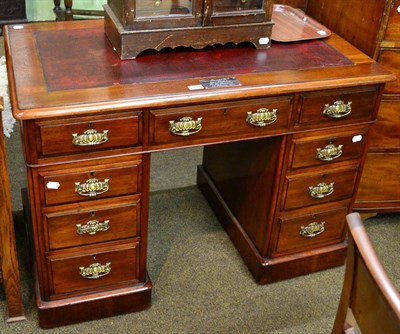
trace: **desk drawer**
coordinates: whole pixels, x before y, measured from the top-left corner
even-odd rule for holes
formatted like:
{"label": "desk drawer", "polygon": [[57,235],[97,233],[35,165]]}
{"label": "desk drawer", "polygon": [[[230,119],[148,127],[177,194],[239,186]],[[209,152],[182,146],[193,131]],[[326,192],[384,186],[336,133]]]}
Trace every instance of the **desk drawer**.
{"label": "desk drawer", "polygon": [[368,86],[366,87],[352,88],[340,90],[329,90],[302,94],[300,104],[300,114],[298,120],[298,126],[306,128],[318,126],[330,126],[347,124],[359,121],[365,121],[372,120],[375,114],[376,104],[379,90],[379,86]]}
{"label": "desk drawer", "polygon": [[292,96],[277,97],[279,98],[261,99],[229,103],[166,109],[152,110],[150,114],[150,144],[162,144],[172,142],[181,142],[187,144],[194,142],[205,142],[211,138],[226,136],[232,136],[247,133],[255,136],[269,132],[274,133],[288,128],[289,119],[292,106]]}
{"label": "desk drawer", "polygon": [[89,151],[96,151],[141,145],[142,140],[141,135],[141,112],[129,112],[118,115],[107,116],[81,117],[73,118],[65,120],[49,121],[41,121],[35,123],[38,134],[37,138],[40,138],[40,143],[32,143],[32,149],[38,149],[38,157],[54,156],[67,154],[82,153]]}
{"label": "desk drawer", "polygon": [[121,206],[108,208],[96,208],[86,207],[78,212],[76,211],[61,214],[55,213],[45,214],[45,221],[47,225],[48,241],[49,249],[52,250],[109,241],[133,237],[139,235],[140,217],[140,203],[137,199],[136,201],[121,204]]}
{"label": "desk drawer", "polygon": [[305,206],[316,205],[323,203],[331,202],[348,198],[352,196],[356,179],[358,168],[357,166],[345,169],[336,169],[317,174],[297,175],[287,177],[286,188],[286,197],[284,198],[283,209],[292,209]]}
{"label": "desk drawer", "polygon": [[300,250],[303,251],[340,242],[344,240],[345,215],[347,214],[347,206],[326,211],[317,212],[313,214],[304,215],[295,217],[283,217],[278,220],[279,224],[279,235],[277,244],[273,254],[275,256],[295,252]]}
{"label": "desk drawer", "polygon": [[71,169],[64,171],[60,169],[53,172],[42,172],[40,176],[43,188],[45,204],[50,205],[83,201],[91,201],[95,199],[139,193],[140,191],[140,179],[142,166],[137,160],[136,162],[122,163],[117,166],[113,165],[104,165]]}
{"label": "desk drawer", "polygon": [[71,293],[84,290],[103,288],[123,282],[134,283],[139,281],[139,242],[133,242],[113,248],[95,250],[70,254],[67,258],[65,255],[51,255],[46,258],[51,269],[52,280],[53,284],[52,289],[54,294],[60,294]]}
{"label": "desk drawer", "polygon": [[314,136],[294,135],[292,139],[291,158],[291,168],[294,169],[320,165],[329,165],[333,163],[354,159],[358,159],[362,156],[367,138],[367,129],[365,128],[357,131],[345,132],[321,136],[322,137]]}

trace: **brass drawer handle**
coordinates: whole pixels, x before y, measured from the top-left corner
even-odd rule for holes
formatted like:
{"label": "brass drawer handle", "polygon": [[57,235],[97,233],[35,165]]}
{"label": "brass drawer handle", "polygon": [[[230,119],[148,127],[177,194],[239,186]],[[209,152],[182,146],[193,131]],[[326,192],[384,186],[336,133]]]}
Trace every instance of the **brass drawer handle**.
{"label": "brass drawer handle", "polygon": [[94,263],[90,265],[87,267],[80,267],[80,274],[83,278],[88,279],[97,279],[106,275],[110,273],[111,269],[111,262],[105,263],[107,264],[102,265],[99,263]]}
{"label": "brass drawer handle", "polygon": [[108,141],[108,134],[109,130],[105,130],[101,133],[94,129],[89,129],[84,132],[84,133],[79,135],[75,133],[76,134],[72,134],[73,138],[72,140],[72,144],[76,146],[86,146],[97,145],[102,144]]}
{"label": "brass drawer handle", "polygon": [[324,149],[318,148],[316,150],[316,159],[323,161],[331,161],[338,158],[342,155],[343,151],[342,152],[343,145],[340,145],[336,146],[332,144],[327,144]]}
{"label": "brass drawer handle", "polygon": [[197,120],[194,120],[190,117],[187,116],[182,118],[178,121],[172,121],[174,120],[169,121],[170,126],[169,129],[170,132],[176,135],[183,136],[188,136],[194,134],[198,132],[202,129],[202,117],[197,118]]}
{"label": "brass drawer handle", "polygon": [[320,183],[316,186],[310,186],[309,189],[309,193],[311,197],[316,198],[323,198],[328,196],[332,194],[334,190],[334,182],[332,182],[328,184],[323,182],[324,183]]}
{"label": "brass drawer handle", "polygon": [[161,4],[162,0],[155,0],[154,3],[155,7],[159,7]]}
{"label": "brass drawer handle", "polygon": [[350,114],[352,110],[352,106],[351,108],[352,103],[351,101],[346,104],[341,100],[337,100],[337,101],[332,104],[333,105],[325,104],[325,109],[323,110],[323,114],[330,117],[335,118],[341,118],[346,116]]}
{"label": "brass drawer handle", "polygon": [[309,238],[314,237],[324,232],[325,228],[324,226],[325,222],[317,223],[318,222],[313,222],[305,226],[301,226],[299,234],[304,237],[308,237]]}
{"label": "brass drawer handle", "polygon": [[104,181],[99,181],[98,179],[94,178],[89,178],[85,183],[81,184],[80,182],[76,182],[75,185],[75,192],[82,196],[87,196],[91,197],[99,195],[108,191],[109,189],[109,179],[105,179]]}
{"label": "brass drawer handle", "polygon": [[273,123],[277,120],[277,109],[273,109],[272,111],[268,111],[270,110],[266,108],[261,108],[256,111],[257,112],[251,113],[253,112],[247,112],[247,115],[246,122],[254,126],[262,127]]}
{"label": "brass drawer handle", "polygon": [[88,234],[93,235],[99,232],[106,231],[110,228],[109,224],[109,220],[105,220],[101,222],[97,220],[92,220],[83,225],[81,224],[76,224],[77,230],[76,229],[77,234]]}

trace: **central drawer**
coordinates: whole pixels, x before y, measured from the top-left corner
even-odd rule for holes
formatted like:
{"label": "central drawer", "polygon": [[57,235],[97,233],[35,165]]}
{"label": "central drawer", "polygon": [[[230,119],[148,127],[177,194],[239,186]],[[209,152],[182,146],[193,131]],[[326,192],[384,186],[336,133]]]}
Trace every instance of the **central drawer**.
{"label": "central drawer", "polygon": [[242,136],[246,134],[253,137],[264,136],[268,133],[273,134],[288,128],[289,120],[291,112],[293,96],[281,96],[283,97],[238,101],[236,102],[187,107],[152,110],[150,113],[150,135],[149,140],[150,144],[154,145],[180,142],[185,145],[197,143],[203,143],[219,137],[228,136]]}

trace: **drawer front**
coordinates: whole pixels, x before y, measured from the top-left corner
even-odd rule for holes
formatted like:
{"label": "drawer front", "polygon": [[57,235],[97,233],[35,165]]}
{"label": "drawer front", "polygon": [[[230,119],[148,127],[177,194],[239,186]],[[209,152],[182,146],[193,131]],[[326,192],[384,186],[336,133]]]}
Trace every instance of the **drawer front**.
{"label": "drawer front", "polygon": [[292,103],[292,96],[269,99],[262,99],[226,104],[216,104],[199,107],[201,106],[177,108],[161,110],[153,110],[150,114],[150,144],[161,144],[180,141],[185,144],[189,144],[192,142],[205,142],[211,138],[236,135],[247,133],[254,136],[263,135],[268,132],[281,131],[288,128],[290,114]]}
{"label": "drawer front", "polygon": [[300,113],[298,121],[298,126],[306,128],[320,126],[332,126],[353,123],[360,121],[367,121],[373,119],[378,95],[379,86],[364,87],[341,90],[329,91],[324,91],[302,94],[300,104]]}
{"label": "drawer front", "polygon": [[388,82],[385,87],[384,93],[389,94],[400,94],[400,78],[399,80],[400,74],[400,49],[381,49],[379,57],[379,61],[385,68],[391,72],[396,75],[397,79],[392,82]]}
{"label": "drawer front", "polygon": [[97,166],[92,168],[76,169],[70,169],[66,172],[60,171],[48,174],[44,173],[41,175],[44,189],[45,205],[51,205],[83,201],[90,201],[94,199],[133,194],[140,192],[140,187],[139,183],[141,172],[141,164],[131,164],[118,167]]}
{"label": "drawer front", "polygon": [[139,279],[139,243],[131,243],[130,245],[126,245],[117,249],[104,250],[101,252],[94,251],[89,254],[76,254],[72,257],[54,256],[49,256],[47,260],[51,269],[53,287],[52,285],[53,294],[62,294],[105,287],[123,282],[136,283]]}
{"label": "drawer front", "polygon": [[321,165],[329,165],[333,163],[354,159],[359,159],[362,155],[367,138],[367,129],[363,129],[356,132],[335,134],[318,138],[314,137],[301,138],[300,136],[293,136],[292,143],[292,157],[291,168],[293,169]]}
{"label": "drawer front", "polygon": [[140,204],[138,200],[134,202],[126,204],[122,206],[104,209],[90,209],[90,207],[80,211],[66,214],[49,214],[45,215],[45,222],[47,222],[48,239],[49,249],[51,250],[91,244],[133,237],[139,235],[140,213]]}
{"label": "drawer front", "polygon": [[141,144],[141,112],[132,112],[110,117],[84,117],[72,119],[55,121],[43,121],[35,123],[39,131],[40,144],[37,143],[39,151],[38,157],[54,156],[66,154],[82,153],[90,151],[102,150],[136,146]]}
{"label": "drawer front", "polygon": [[400,101],[384,101],[384,99],[381,103],[380,108],[378,115],[378,120],[373,126],[371,130],[371,136],[370,147],[371,149],[378,148],[384,148],[388,149],[400,150]]}
{"label": "drawer front", "polygon": [[398,41],[400,40],[400,2],[399,0],[395,0],[390,12],[387,27],[385,32],[385,36],[384,38],[385,40]]}
{"label": "drawer front", "polygon": [[287,177],[287,191],[283,206],[284,209],[291,209],[340,200],[352,197],[358,169],[357,167],[352,167],[351,169],[328,171],[323,173],[293,176]]}
{"label": "drawer front", "polygon": [[279,227],[280,225],[278,241],[274,252],[273,253],[274,256],[295,252],[300,250],[304,251],[340,242],[344,240],[345,216],[347,213],[347,207],[332,210],[320,212],[299,217],[283,218],[279,219]]}

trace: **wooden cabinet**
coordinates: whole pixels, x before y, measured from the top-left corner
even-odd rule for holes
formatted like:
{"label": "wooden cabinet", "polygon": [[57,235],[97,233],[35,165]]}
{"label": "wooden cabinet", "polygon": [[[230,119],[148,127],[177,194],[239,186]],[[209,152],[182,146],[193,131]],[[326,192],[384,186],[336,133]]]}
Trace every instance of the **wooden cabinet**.
{"label": "wooden cabinet", "polygon": [[[47,328],[145,309],[151,302],[152,283],[147,274],[147,259],[150,156],[152,152],[182,147],[205,145],[202,165],[198,167],[198,184],[257,281],[264,284],[341,265],[346,257],[345,215],[351,211],[367,148],[370,129],[375,120],[385,83],[394,79],[392,74],[334,34],[325,41],[282,44],[263,50],[247,45],[214,47],[205,52],[189,49],[149,53],[135,60],[120,60],[105,39],[102,20],[30,24],[21,29],[6,28],[7,57],[11,65],[9,76],[14,116],[20,120],[28,175],[31,221],[29,225],[34,246],[36,291],[40,327]],[[201,84],[211,80],[219,84],[210,87]],[[229,78],[235,78],[236,85],[229,85]],[[295,65],[292,59],[288,54],[296,54]],[[82,53],[84,47],[91,51]]]}
{"label": "wooden cabinet", "polygon": [[122,59],[133,59],[141,52],[148,49],[159,50],[167,47],[172,48],[179,46],[191,46],[195,48],[202,48],[208,45],[231,43],[251,42],[258,48],[268,48],[271,42],[270,37],[273,24],[271,20],[272,15],[273,1],[267,0],[243,0],[239,1],[215,0],[187,0],[178,2],[169,0],[135,0],[131,1],[113,0],[108,0],[105,10],[105,31],[115,50]]}
{"label": "wooden cabinet", "polygon": [[397,76],[397,80],[388,84],[385,89],[377,121],[371,132],[371,142],[356,200],[354,210],[362,212],[391,212],[400,211],[400,78],[400,0],[372,1],[348,0],[339,1],[323,0],[308,0],[307,13],[372,57]]}

